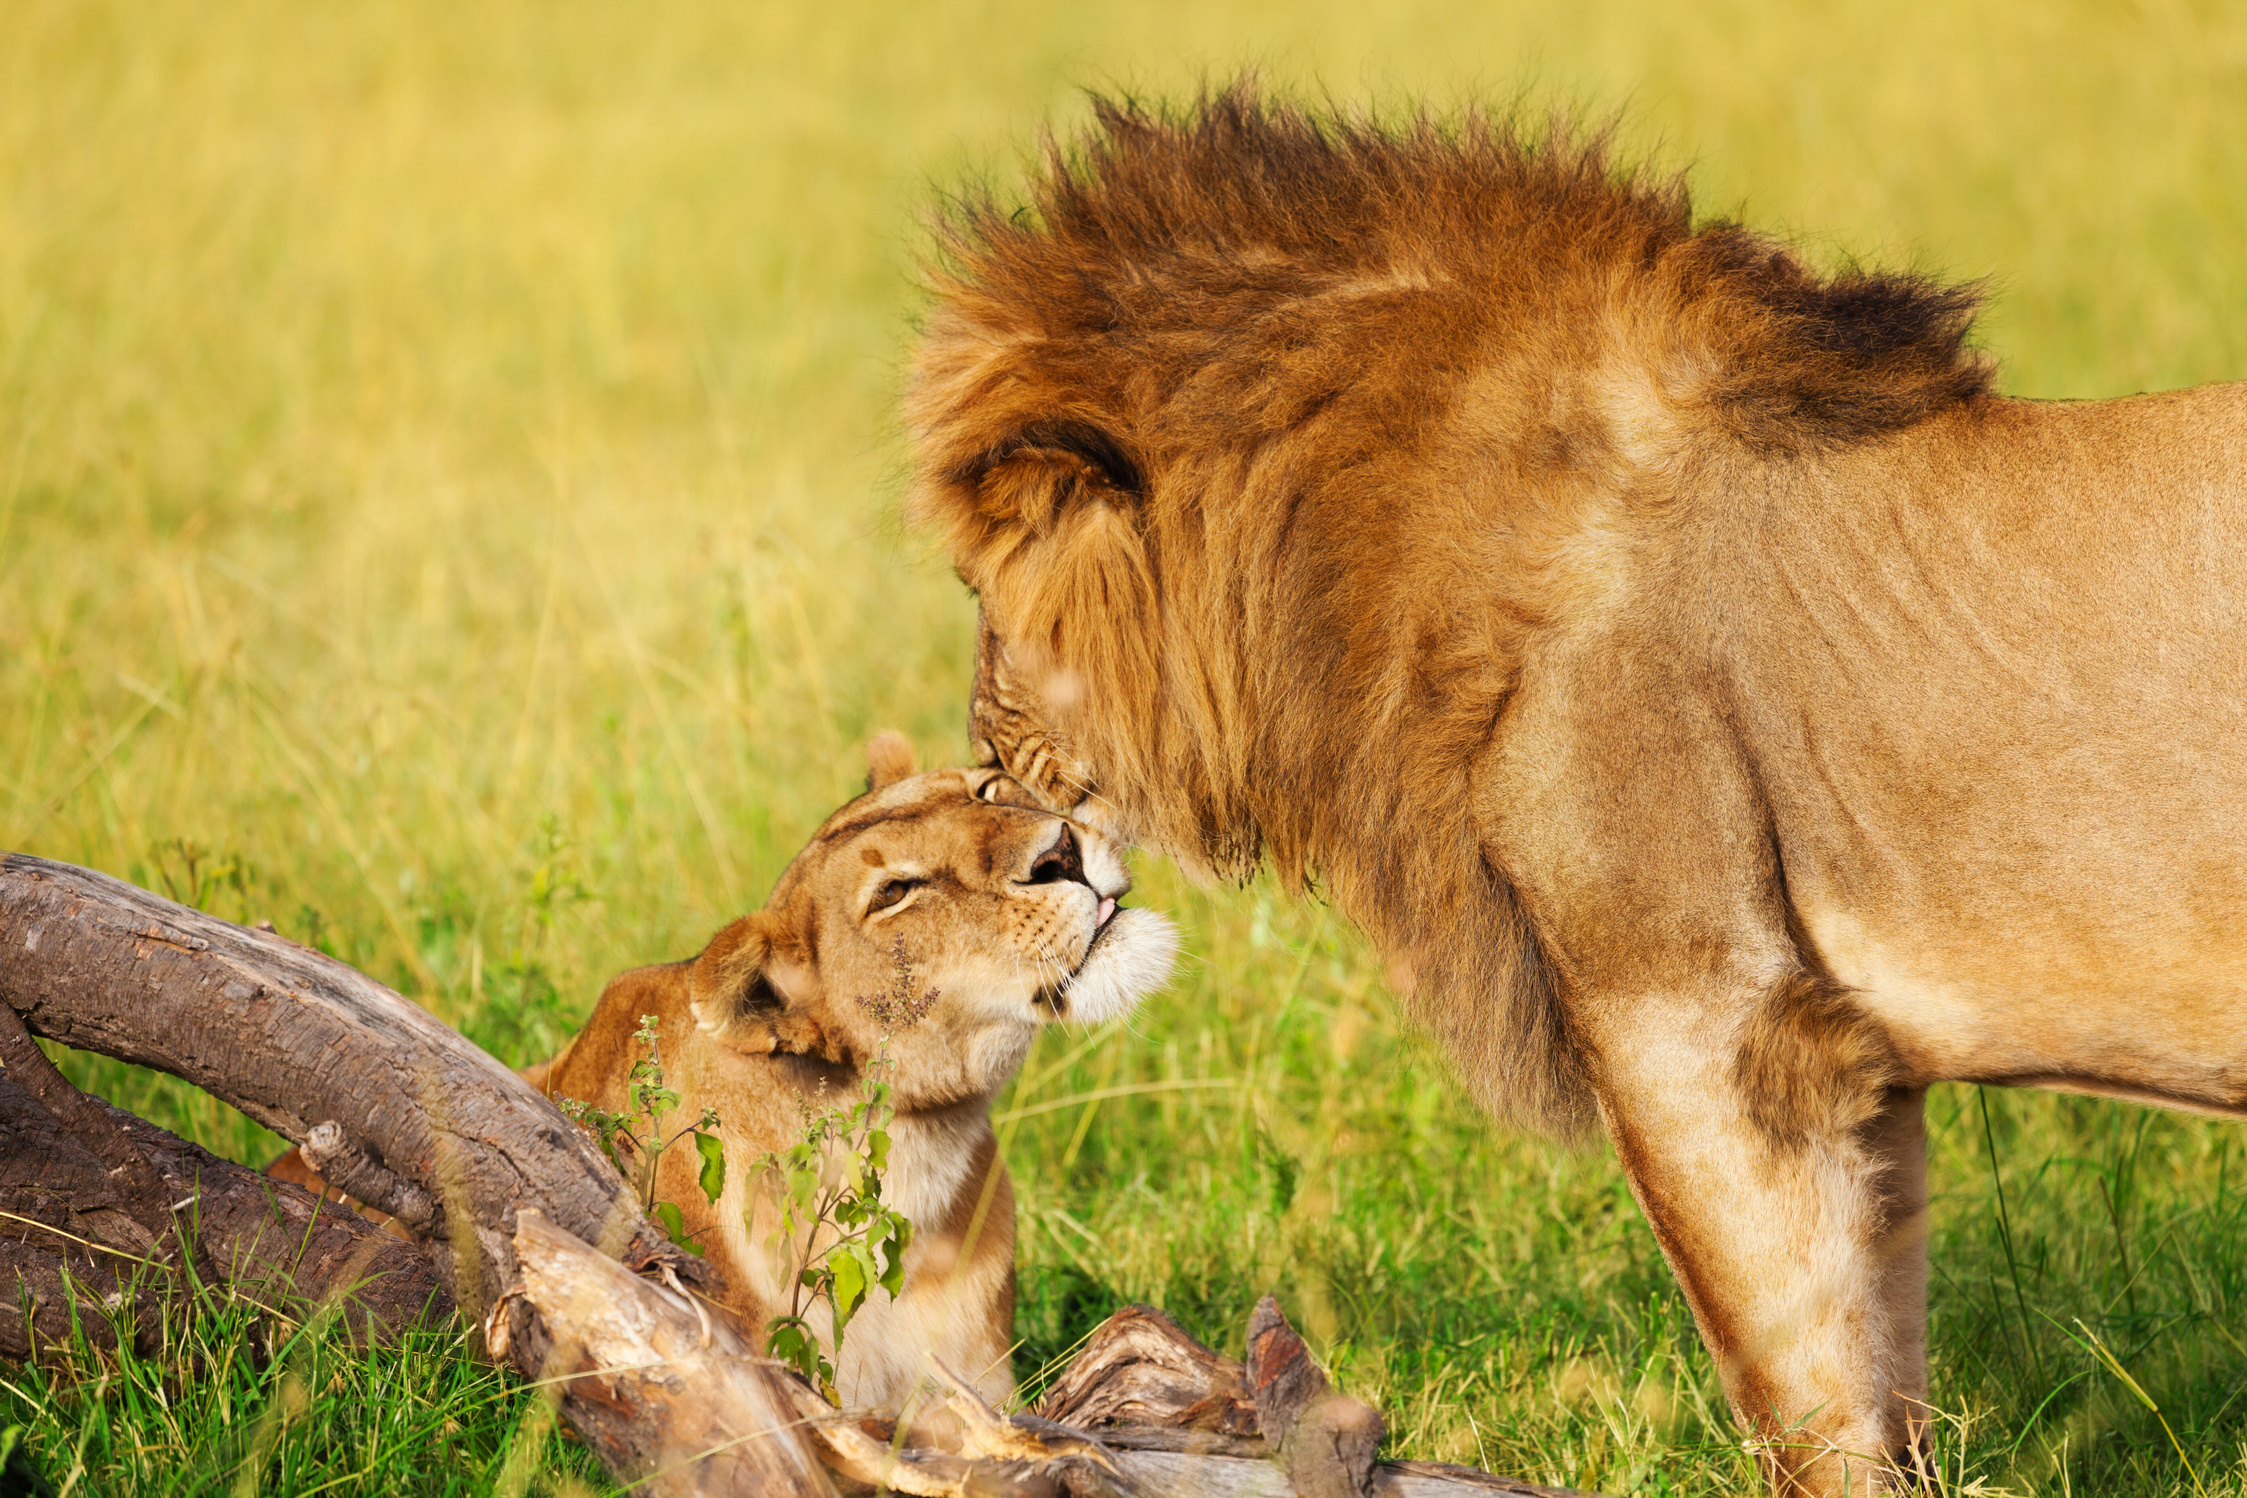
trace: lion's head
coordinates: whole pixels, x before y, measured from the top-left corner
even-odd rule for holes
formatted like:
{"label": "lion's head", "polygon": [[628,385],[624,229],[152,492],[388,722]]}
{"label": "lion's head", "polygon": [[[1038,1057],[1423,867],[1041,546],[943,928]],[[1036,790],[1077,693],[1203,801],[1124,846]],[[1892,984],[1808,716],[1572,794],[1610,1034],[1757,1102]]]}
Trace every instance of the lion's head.
{"label": "lion's head", "polygon": [[688,982],[696,1024],[734,1050],[854,1067],[868,1059],[887,1033],[899,1108],[939,1107],[992,1093],[1012,1075],[1039,1026],[1056,1021],[1093,1024],[1120,1016],[1168,976],[1177,949],[1174,927],[1155,911],[1119,906],[1131,883],[1112,843],[1100,833],[1043,808],[1006,774],[985,768],[916,774],[904,740],[884,737],[872,746],[869,791],[832,815],[784,872],[763,909],[724,928],[689,969]]}

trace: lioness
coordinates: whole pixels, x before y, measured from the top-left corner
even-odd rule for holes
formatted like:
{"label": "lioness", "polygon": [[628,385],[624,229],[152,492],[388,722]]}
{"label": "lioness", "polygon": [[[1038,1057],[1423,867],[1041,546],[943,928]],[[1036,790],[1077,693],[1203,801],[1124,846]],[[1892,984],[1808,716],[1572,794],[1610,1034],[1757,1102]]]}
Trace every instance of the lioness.
{"label": "lioness", "polygon": [[[850,1104],[886,1030],[894,1115],[883,1197],[913,1224],[900,1296],[875,1288],[849,1327],[835,1374],[845,1404],[899,1408],[929,1356],[970,1380],[995,1404],[1010,1395],[1015,1236],[1011,1185],[988,1118],[992,1096],[1014,1076],[1039,1027],[1057,1021],[1091,1025],[1122,1016],[1169,977],[1177,933],[1158,912],[1118,905],[1131,881],[1107,837],[1039,806],[1008,776],[986,768],[915,773],[910,746],[888,734],[869,745],[869,791],[833,814],[781,875],[764,908],[725,927],[696,958],[628,971],[607,984],[585,1026],[554,1059],[523,1073],[550,1095],[623,1112],[631,1067],[646,1053],[633,1034],[653,1014],[668,1086],[683,1095],[666,1133],[707,1107],[719,1114],[728,1163],[724,1192],[713,1206],[697,1187],[694,1151],[675,1146],[658,1166],[657,1199],[679,1205],[686,1229],[722,1272],[721,1299],[758,1330],[788,1306],[787,1268],[771,1255],[776,1199],[745,1167],[801,1138],[808,1111]],[[891,990],[901,956],[926,1011],[904,1024],[865,1003]],[[268,1170],[318,1191],[329,1189],[293,1149]],[[808,1318],[825,1346],[826,1316]]]}
{"label": "lioness", "polygon": [[833,814],[783,873],[764,908],[722,929],[695,959],[632,970],[610,981],[581,1032],[552,1062],[541,1083],[548,1094],[621,1110],[642,1016],[657,1015],[668,1085],[682,1093],[681,1119],[707,1106],[719,1114],[731,1169],[714,1207],[696,1187],[692,1151],[671,1149],[658,1167],[657,1198],[681,1205],[686,1227],[723,1271],[727,1302],[757,1328],[788,1305],[787,1269],[768,1253],[776,1202],[742,1166],[801,1137],[806,1108],[848,1105],[887,1025],[866,1003],[891,989],[901,952],[927,1013],[889,1031],[894,1110],[883,1199],[913,1223],[900,1296],[875,1289],[845,1335],[835,1381],[845,1404],[899,1407],[927,1357],[937,1357],[997,1403],[1010,1395],[1015,1242],[1012,1189],[988,1117],[992,1097],[1015,1073],[1040,1026],[1059,1020],[1090,1025],[1123,1015],[1168,977],[1176,950],[1175,928],[1155,911],[1118,906],[1131,883],[1111,843],[1099,833],[1038,807],[1009,776],[986,769],[914,773],[910,747],[888,735],[870,745],[869,792]]}
{"label": "lioness", "polygon": [[971,730],[981,753],[1056,806],[1206,870],[1311,874],[1387,955],[1399,985],[1493,1112],[1566,1135],[1597,1121],[1613,1144],[1777,1488],[1828,1495],[1892,1484],[1922,1451],[1926,1275],[1923,1092],[1938,1079],[2068,1088],[2235,1115],[2247,1109],[2247,386],[2081,404],[2004,400],[1967,342],[1975,294],[1902,274],[1815,275],[1773,242],[1723,222],[1695,228],[1682,185],[1616,174],[1593,142],[1528,143],[1505,126],[1319,118],[1236,88],[1171,115],[1105,102],[1084,139],[1050,152],[1026,214],[974,198],[952,218],[908,398],[917,520],[940,531],[983,612]]}

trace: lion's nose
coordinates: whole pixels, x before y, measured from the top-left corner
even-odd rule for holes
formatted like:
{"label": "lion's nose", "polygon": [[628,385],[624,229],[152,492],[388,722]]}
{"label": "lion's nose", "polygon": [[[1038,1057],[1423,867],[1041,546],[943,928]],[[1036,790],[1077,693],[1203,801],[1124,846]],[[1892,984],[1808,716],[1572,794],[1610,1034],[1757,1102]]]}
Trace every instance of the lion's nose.
{"label": "lion's nose", "polygon": [[1066,880],[1090,886],[1084,870],[1081,846],[1073,829],[1063,823],[1054,842],[1034,860],[1023,883],[1042,884]]}

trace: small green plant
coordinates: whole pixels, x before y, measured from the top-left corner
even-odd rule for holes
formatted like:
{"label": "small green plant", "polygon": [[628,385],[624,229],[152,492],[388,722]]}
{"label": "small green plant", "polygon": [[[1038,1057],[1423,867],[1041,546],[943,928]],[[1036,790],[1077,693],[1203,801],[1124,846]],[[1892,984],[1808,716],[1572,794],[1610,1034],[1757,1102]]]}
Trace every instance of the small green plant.
{"label": "small green plant", "polygon": [[698,1185],[712,1204],[723,1192],[725,1161],[718,1114],[705,1107],[694,1122],[664,1138],[664,1118],[682,1105],[678,1092],[666,1088],[660,1059],[657,1017],[645,1014],[633,1038],[646,1046],[646,1054],[634,1062],[628,1077],[626,1108],[614,1113],[575,1099],[556,1099],[564,1114],[591,1131],[605,1154],[638,1193],[644,1211],[657,1220],[674,1243],[700,1257],[704,1250],[685,1233],[682,1213],[675,1203],[655,1199],[658,1166],[665,1151],[691,1135],[700,1159]]}
{"label": "small green plant", "polygon": [[791,1300],[787,1311],[768,1322],[768,1353],[794,1367],[834,1400],[834,1367],[823,1354],[806,1317],[815,1301],[826,1300],[832,1316],[832,1345],[839,1356],[847,1326],[875,1285],[895,1296],[902,1288],[905,1255],[913,1232],[908,1219],[881,1199],[893,1114],[888,1048],[892,1034],[920,1022],[940,992],[919,988],[901,939],[892,944],[893,980],[883,992],[855,1000],[883,1026],[873,1056],[865,1068],[855,1100],[827,1109],[807,1108],[804,1129],[795,1145],[761,1156],[751,1168],[763,1179],[775,1179],[779,1219],[769,1243],[790,1272]]}

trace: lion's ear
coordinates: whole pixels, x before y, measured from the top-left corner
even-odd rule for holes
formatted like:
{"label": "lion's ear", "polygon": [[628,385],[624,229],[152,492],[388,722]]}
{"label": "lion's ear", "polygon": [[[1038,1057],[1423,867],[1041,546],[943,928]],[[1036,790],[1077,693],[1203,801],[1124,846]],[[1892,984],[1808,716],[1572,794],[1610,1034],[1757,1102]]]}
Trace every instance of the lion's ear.
{"label": "lion's ear", "polygon": [[836,1041],[804,1006],[791,1002],[787,992],[774,980],[776,923],[768,912],[758,912],[728,925],[715,936],[689,970],[690,1008],[698,1028],[731,1048],[750,1054],[803,1054],[838,1060]]}
{"label": "lion's ear", "polygon": [[747,1042],[746,1049],[770,1049],[769,1045],[758,1047],[752,1037],[758,1017],[785,1010],[785,1002],[766,974],[773,950],[768,926],[761,912],[733,922],[715,935],[689,970],[690,1008],[698,1028],[731,1044]]}
{"label": "lion's ear", "polygon": [[1123,444],[1105,429],[1082,421],[1040,421],[1027,424],[981,459],[974,477],[979,509],[1015,519],[1039,536],[1050,535],[1073,504],[1092,500],[1116,509],[1135,510],[1144,492],[1140,466]]}
{"label": "lion's ear", "polygon": [[870,793],[917,774],[916,753],[910,743],[901,733],[886,731],[875,736],[867,745],[868,775],[867,788]]}

